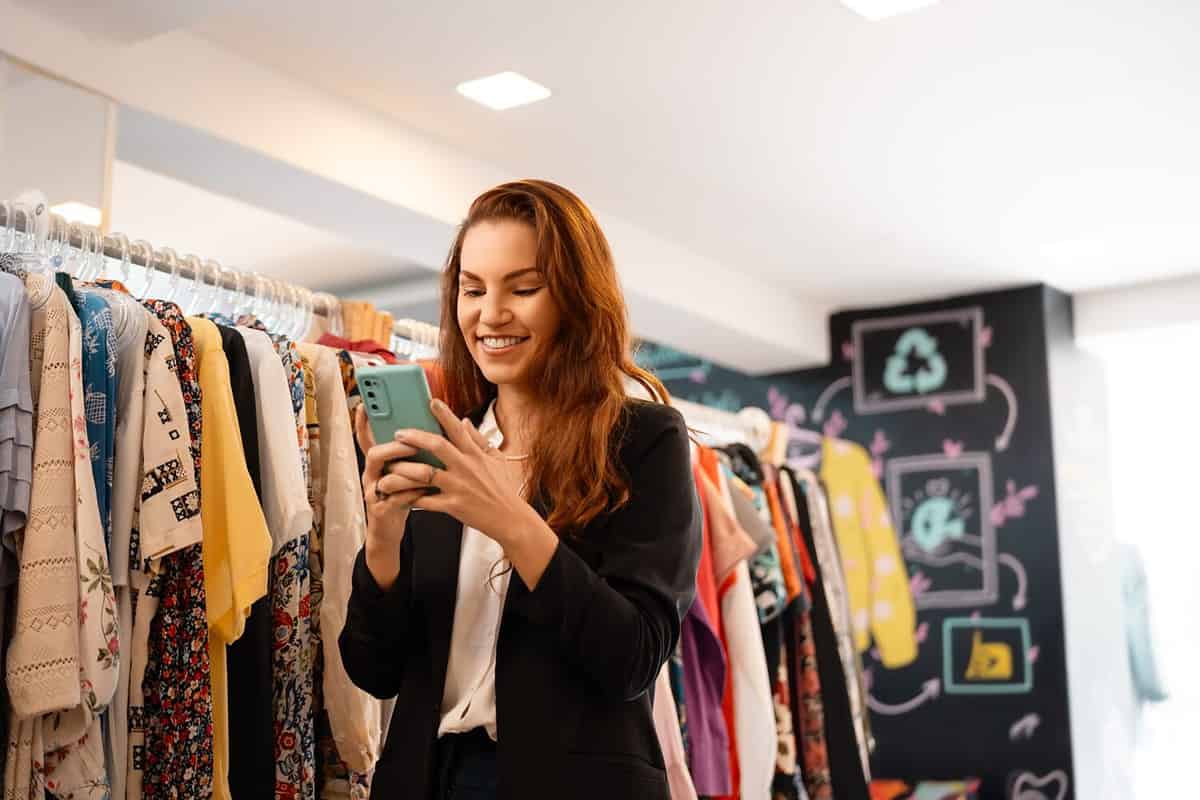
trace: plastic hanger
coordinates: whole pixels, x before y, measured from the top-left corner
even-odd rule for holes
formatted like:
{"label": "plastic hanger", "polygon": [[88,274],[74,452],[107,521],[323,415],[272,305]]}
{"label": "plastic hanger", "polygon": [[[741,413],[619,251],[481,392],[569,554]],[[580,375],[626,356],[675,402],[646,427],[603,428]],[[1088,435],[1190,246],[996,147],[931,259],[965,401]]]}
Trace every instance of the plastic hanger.
{"label": "plastic hanger", "polygon": [[116,248],[120,251],[119,281],[128,288],[130,275],[130,243],[128,237],[121,233],[115,233],[110,236],[114,240]]}
{"label": "plastic hanger", "polygon": [[217,261],[207,260],[203,264],[205,273],[211,277],[212,290],[209,298],[208,313],[213,314],[221,313],[222,303],[227,291],[223,285],[226,271]]}
{"label": "plastic hanger", "polygon": [[172,248],[164,247],[159,253],[159,261],[170,268],[170,276],[165,297],[163,298],[168,302],[175,303],[181,277],[179,269],[179,259],[176,253]]}
{"label": "plastic hanger", "polygon": [[153,266],[155,255],[153,248],[148,241],[138,239],[130,245],[131,252],[136,251],[143,256],[145,277],[141,290],[137,295],[139,300],[143,301],[149,298],[152,287],[159,272]]}

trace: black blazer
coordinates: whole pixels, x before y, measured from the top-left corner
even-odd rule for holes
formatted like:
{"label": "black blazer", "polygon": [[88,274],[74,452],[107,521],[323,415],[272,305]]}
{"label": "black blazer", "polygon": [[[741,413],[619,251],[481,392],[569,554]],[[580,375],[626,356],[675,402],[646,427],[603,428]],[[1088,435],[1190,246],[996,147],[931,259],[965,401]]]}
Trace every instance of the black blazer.
{"label": "black blazer", "polygon": [[[577,536],[562,539],[534,592],[513,571],[498,636],[496,675],[499,799],[510,800],[550,798],[670,800],[664,765],[652,718],[653,689],[658,673],[677,643],[682,619],[693,600],[701,543],[701,518],[691,470],[687,430],[680,414],[668,406],[629,400],[619,454],[630,484],[631,499],[623,509],[597,519]],[[387,739],[373,779],[372,800],[425,800],[429,798],[455,602],[462,522],[435,511],[410,513],[401,550],[401,573],[391,590],[382,592],[366,567],[364,552],[356,560],[347,620],[338,641],[347,673],[357,685],[379,698],[398,696]]]}

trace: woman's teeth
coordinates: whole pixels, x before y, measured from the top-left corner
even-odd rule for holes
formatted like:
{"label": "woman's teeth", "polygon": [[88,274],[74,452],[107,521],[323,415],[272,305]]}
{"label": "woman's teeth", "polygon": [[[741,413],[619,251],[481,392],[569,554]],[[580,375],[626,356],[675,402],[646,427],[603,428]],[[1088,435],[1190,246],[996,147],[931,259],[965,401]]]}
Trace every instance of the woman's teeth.
{"label": "woman's teeth", "polygon": [[486,347],[493,349],[501,349],[519,344],[525,338],[515,337],[483,337],[481,340]]}

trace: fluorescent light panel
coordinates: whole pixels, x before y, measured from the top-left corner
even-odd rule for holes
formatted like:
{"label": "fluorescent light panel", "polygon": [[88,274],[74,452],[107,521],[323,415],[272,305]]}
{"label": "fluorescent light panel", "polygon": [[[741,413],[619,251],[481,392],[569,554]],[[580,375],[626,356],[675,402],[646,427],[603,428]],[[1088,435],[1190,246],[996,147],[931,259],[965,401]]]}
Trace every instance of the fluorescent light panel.
{"label": "fluorescent light panel", "polygon": [[508,71],[487,77],[462,83],[457,86],[457,91],[462,95],[494,110],[504,110],[540,101],[549,97],[551,93],[549,89],[515,72]]}
{"label": "fluorescent light panel", "polygon": [[940,0],[841,0],[843,5],[871,21],[877,21],[902,14],[918,10],[936,4]]}
{"label": "fluorescent light panel", "polygon": [[93,227],[100,227],[102,220],[102,212],[94,207],[78,202],[73,201],[52,206],[51,211],[61,216],[68,222],[78,223]]}

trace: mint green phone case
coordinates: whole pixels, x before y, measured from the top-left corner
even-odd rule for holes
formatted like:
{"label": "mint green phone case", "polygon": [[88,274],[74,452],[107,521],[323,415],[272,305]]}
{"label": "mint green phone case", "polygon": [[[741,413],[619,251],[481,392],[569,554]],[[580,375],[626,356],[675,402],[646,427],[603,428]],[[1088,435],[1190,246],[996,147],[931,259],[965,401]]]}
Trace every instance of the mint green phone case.
{"label": "mint green phone case", "polygon": [[[445,435],[430,408],[431,396],[423,368],[416,364],[364,366],[355,369],[355,376],[376,444],[391,441],[396,431],[402,429],[418,429],[441,436]],[[411,460],[433,465],[441,470],[445,468],[441,461],[426,451],[419,451]]]}

